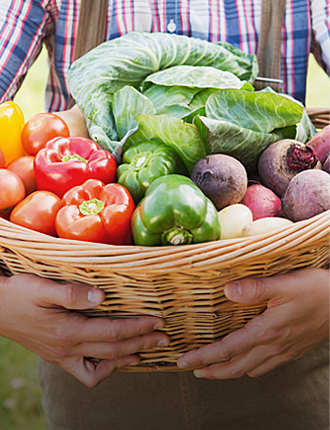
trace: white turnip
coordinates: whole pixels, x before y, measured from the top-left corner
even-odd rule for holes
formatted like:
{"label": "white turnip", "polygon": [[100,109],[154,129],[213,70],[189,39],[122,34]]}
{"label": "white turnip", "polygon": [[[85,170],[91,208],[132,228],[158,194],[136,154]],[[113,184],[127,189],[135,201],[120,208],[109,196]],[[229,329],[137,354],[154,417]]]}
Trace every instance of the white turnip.
{"label": "white turnip", "polygon": [[292,179],[282,199],[282,209],[283,215],[294,222],[304,220],[312,217],[330,209],[330,175],[326,172],[322,170],[313,170],[315,169],[301,172]]}
{"label": "white turnip", "polygon": [[230,205],[239,203],[243,197],[247,188],[248,179],[246,170],[242,163],[233,157],[222,154],[213,154],[203,158],[197,162],[193,169],[191,176],[192,180],[213,203],[217,209],[219,211],[225,207]]}
{"label": "white turnip", "polygon": [[321,168],[321,165],[313,151],[313,150],[302,143],[291,139],[285,139],[273,143],[264,150],[258,160],[258,171],[264,185],[280,197],[282,197],[291,179],[301,171],[316,168]]}
{"label": "white turnip", "polygon": [[268,217],[281,217],[281,200],[271,189],[259,184],[255,184],[248,187],[242,200],[241,199],[241,204],[246,205],[251,211],[253,215],[253,220]]}
{"label": "white turnip", "polygon": [[226,207],[221,210],[218,214],[218,218],[220,223],[221,231],[221,239],[229,239],[241,237],[241,233],[244,226],[252,222],[253,221],[253,217],[252,213],[248,207],[242,204],[235,204]]}
{"label": "white turnip", "polygon": [[267,218],[262,218],[252,222],[244,226],[241,233],[241,237],[247,237],[264,234],[278,230],[287,227],[292,226],[293,222],[285,218],[277,217],[265,217]]}

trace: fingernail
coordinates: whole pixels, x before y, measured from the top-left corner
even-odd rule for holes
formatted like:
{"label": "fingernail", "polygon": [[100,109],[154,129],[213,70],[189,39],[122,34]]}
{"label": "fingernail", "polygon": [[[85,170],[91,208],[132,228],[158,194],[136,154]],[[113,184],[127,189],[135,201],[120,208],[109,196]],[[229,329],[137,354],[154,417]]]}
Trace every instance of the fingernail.
{"label": "fingernail", "polygon": [[200,371],[199,370],[195,370],[193,373],[196,378],[202,378],[203,377]]}
{"label": "fingernail", "polygon": [[156,323],[153,327],[154,330],[158,330],[164,328],[165,324],[163,322],[160,322]]}
{"label": "fingernail", "polygon": [[242,289],[240,283],[238,282],[234,282],[227,284],[226,287],[225,287],[230,296],[234,298],[235,297],[240,297],[242,293]]}
{"label": "fingernail", "polygon": [[157,344],[158,347],[164,347],[168,345],[170,343],[165,339],[161,339]]}
{"label": "fingernail", "polygon": [[103,299],[103,295],[102,291],[95,288],[89,290],[87,296],[88,301],[95,305],[100,304],[102,303]]}
{"label": "fingernail", "polygon": [[183,369],[188,368],[188,364],[185,362],[181,362],[177,363],[177,364],[180,369]]}

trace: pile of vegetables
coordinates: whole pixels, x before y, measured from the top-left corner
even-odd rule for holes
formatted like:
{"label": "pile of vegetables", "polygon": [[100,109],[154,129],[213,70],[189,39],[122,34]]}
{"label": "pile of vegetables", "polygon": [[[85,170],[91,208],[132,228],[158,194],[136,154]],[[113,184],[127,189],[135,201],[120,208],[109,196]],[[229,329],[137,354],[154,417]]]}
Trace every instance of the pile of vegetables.
{"label": "pile of vegetables", "polygon": [[183,36],[155,33],[149,34],[134,32],[102,44],[74,62],[69,73],[69,87],[86,120],[90,138],[70,136],[68,125],[57,114],[38,114],[25,123],[19,108],[14,102],[7,102],[0,106],[0,124],[17,117],[15,129],[15,155],[9,156],[8,147],[0,141],[0,190],[0,215],[13,222],[40,232],[63,238],[119,245],[133,244],[146,246],[188,244],[256,235],[282,228],[330,209],[330,176],[329,172],[330,126],[317,133],[302,105],[291,97],[275,93],[271,88],[255,92],[252,85],[258,72],[256,56],[245,54],[225,42],[216,44]]}

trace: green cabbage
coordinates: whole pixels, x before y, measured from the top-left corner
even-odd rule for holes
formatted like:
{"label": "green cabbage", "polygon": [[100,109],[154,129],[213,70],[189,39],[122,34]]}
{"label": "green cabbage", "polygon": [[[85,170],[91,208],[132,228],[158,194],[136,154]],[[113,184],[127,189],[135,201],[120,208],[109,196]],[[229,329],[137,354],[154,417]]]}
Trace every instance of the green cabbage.
{"label": "green cabbage", "polygon": [[286,137],[307,140],[313,132],[312,125],[301,104],[293,99],[270,90],[255,92],[252,85],[259,71],[255,55],[247,55],[227,43],[212,43],[198,39],[163,33],[149,33],[131,32],[126,35],[101,44],[74,62],[69,71],[68,80],[70,91],[85,116],[90,136],[103,148],[109,150],[120,163],[122,152],[128,147],[143,140],[157,140],[174,148],[182,158],[190,172],[197,161],[207,154],[220,152],[235,156],[250,170],[254,169],[260,153],[273,141]]}

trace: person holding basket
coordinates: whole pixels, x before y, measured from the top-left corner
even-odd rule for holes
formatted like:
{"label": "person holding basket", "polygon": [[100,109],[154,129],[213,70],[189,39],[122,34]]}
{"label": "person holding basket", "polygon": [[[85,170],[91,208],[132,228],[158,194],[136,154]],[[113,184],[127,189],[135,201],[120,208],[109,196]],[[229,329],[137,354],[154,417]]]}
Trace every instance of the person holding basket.
{"label": "person holding basket", "polygon": [[[139,364],[138,351],[169,344],[170,338],[160,330],[166,322],[155,317],[121,320],[102,318],[88,319],[74,310],[90,309],[102,303],[105,295],[102,291],[78,284],[60,284],[31,275],[0,276],[0,334],[17,342],[40,356],[38,371],[48,430],[121,429],[233,429],[275,430],[308,429],[326,430],[329,426],[329,271],[317,268],[303,268],[289,273],[263,278],[247,278],[225,285],[225,295],[237,303],[250,303],[268,300],[267,310],[240,329],[226,336],[221,340],[182,355],[177,362],[178,369],[200,368],[194,372],[134,373],[114,372],[118,368]],[[43,43],[47,46],[50,64],[50,76],[46,90],[46,110],[58,113],[69,125],[71,135],[88,136],[84,117],[77,106],[70,108],[67,74],[73,59],[80,3],[72,0],[60,1],[0,0],[0,103],[14,98],[28,70],[39,54]],[[263,7],[274,8],[274,2],[257,0],[219,1],[202,0],[196,1],[135,0],[128,2],[113,1],[105,5],[105,40],[110,40],[132,31],[176,33],[199,38],[212,42],[225,41],[247,53],[257,54]],[[296,0],[277,3],[281,10],[280,31],[281,37],[280,55],[282,91],[305,103],[308,58],[310,51],[329,75],[330,68],[330,0]],[[101,358],[97,365],[87,358],[95,356]],[[94,9],[102,3],[94,2]]]}

